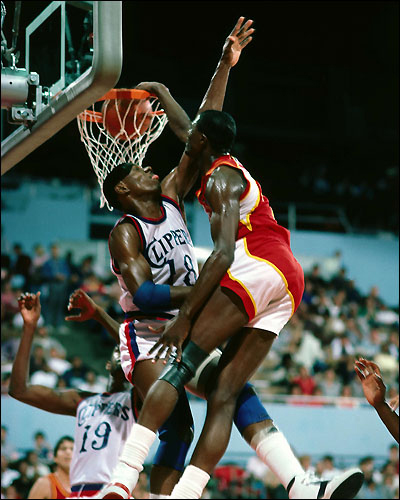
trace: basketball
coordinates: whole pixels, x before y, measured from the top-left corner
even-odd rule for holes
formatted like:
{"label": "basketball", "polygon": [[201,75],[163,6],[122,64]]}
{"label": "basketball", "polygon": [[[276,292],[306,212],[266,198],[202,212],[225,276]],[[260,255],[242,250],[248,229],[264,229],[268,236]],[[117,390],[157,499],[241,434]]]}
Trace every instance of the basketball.
{"label": "basketball", "polygon": [[102,109],[103,123],[105,128],[110,135],[120,140],[125,140],[132,139],[146,132],[149,127],[153,117],[151,104],[149,100],[113,99],[104,103]]}

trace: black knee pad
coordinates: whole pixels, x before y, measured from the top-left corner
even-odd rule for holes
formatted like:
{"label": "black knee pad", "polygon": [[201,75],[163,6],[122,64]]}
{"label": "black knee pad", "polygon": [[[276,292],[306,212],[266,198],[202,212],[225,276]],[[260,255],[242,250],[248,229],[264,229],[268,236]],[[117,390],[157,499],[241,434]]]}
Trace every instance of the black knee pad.
{"label": "black knee pad", "polygon": [[179,363],[174,360],[162,373],[159,378],[160,380],[164,380],[176,388],[179,393],[183,390],[188,381],[193,377],[199,365],[205,360],[208,355],[209,354],[190,340],[183,351],[181,360]]}

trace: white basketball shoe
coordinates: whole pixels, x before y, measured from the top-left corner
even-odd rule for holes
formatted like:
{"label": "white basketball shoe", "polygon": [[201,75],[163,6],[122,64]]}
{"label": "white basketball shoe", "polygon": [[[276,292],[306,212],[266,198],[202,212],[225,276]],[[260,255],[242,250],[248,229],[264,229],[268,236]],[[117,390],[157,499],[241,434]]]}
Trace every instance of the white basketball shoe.
{"label": "white basketball shoe", "polygon": [[357,468],[351,468],[336,476],[332,479],[328,481],[319,479],[312,473],[307,473],[296,476],[291,480],[287,488],[287,491],[290,499],[353,499],[360,489],[363,483],[364,476],[361,470]]}

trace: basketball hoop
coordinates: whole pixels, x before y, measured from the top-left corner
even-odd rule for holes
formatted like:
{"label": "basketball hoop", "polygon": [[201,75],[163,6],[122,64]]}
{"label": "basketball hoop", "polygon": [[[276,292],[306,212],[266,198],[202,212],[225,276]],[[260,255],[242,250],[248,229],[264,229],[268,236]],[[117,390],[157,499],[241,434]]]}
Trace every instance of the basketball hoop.
{"label": "basketball hoop", "polygon": [[112,89],[88,109],[78,115],[77,120],[81,138],[87,151],[101,190],[100,207],[106,205],[110,211],[114,210],[108,203],[103,193],[103,182],[107,175],[119,164],[130,162],[141,166],[150,144],[156,140],[162,132],[167,122],[167,116],[161,108],[157,97],[144,90],[132,89]]}

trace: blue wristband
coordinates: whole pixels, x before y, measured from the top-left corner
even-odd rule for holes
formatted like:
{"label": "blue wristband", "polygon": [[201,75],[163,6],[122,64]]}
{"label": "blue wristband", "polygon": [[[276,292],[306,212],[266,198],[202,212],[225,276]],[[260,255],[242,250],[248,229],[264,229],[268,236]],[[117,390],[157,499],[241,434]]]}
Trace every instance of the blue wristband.
{"label": "blue wristband", "polygon": [[148,280],[141,285],[136,292],[133,298],[133,303],[145,312],[151,312],[171,309],[170,290],[169,285],[155,285],[152,281]]}

